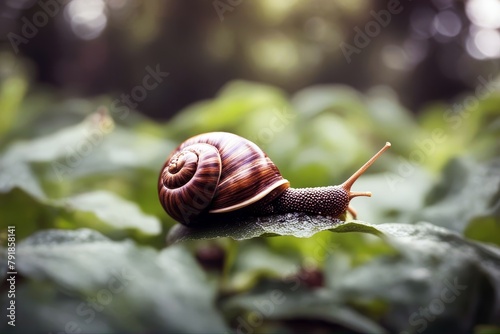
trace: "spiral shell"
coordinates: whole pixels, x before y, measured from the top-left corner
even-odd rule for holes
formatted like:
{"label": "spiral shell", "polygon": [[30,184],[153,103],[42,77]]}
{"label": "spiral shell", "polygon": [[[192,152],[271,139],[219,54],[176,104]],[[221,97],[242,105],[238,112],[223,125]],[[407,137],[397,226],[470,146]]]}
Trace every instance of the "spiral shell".
{"label": "spiral shell", "polygon": [[192,137],[180,145],[170,156],[165,163],[160,174],[158,186],[160,201],[167,212],[176,220],[187,225],[193,225],[201,223],[198,219],[200,215],[232,212],[249,206],[263,199],[270,201],[278,196],[289,186],[289,182],[282,177],[278,169],[265,153],[256,145],[250,141],[231,133],[219,132],[213,132]]}

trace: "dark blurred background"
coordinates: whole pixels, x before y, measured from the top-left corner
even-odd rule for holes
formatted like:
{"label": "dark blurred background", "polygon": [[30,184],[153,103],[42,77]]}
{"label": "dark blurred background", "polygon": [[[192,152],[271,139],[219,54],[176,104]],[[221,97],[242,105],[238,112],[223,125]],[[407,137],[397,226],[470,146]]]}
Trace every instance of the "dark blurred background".
{"label": "dark blurred background", "polygon": [[35,86],[55,88],[63,97],[79,96],[83,97],[128,92],[143,79],[146,66],[159,67],[170,74],[160,88],[153,91],[136,109],[156,119],[166,120],[189,104],[202,99],[211,98],[230,79],[243,79],[272,84],[292,93],[306,86],[325,83],[338,83],[350,85],[364,92],[377,85],[390,85],[395,91],[404,105],[415,113],[430,101],[439,100],[449,101],[456,96],[479,85],[478,78],[498,75],[500,52],[500,0],[373,1],[365,0],[336,1],[328,0],[295,1],[245,0],[201,0],[181,1],[105,0],[3,0],[0,9],[0,53],[10,53],[28,63]]}

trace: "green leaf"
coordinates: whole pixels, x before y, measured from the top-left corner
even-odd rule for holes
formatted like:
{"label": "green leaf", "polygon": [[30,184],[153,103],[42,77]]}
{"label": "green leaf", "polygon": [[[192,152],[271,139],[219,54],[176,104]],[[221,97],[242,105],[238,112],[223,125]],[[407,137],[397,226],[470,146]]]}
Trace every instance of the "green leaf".
{"label": "green leaf", "polygon": [[301,213],[287,213],[289,214],[243,218],[227,222],[218,223],[206,228],[190,228],[180,224],[173,226],[170,230],[167,237],[167,243],[170,244],[186,240],[199,239],[211,239],[225,237],[229,237],[237,240],[241,240],[264,236],[290,235],[302,238],[307,238],[318,232],[330,229],[341,223],[340,219],[334,219],[321,216],[311,216]]}
{"label": "green leaf", "polygon": [[78,211],[91,212],[95,214],[101,221],[115,228],[134,228],[146,234],[154,235],[161,233],[161,225],[157,217],[144,214],[135,203],[127,201],[112,193],[105,191],[94,191],[70,197],[56,202],[70,210]]}
{"label": "green leaf", "polygon": [[396,150],[401,150],[410,151],[415,149],[415,139],[422,130],[418,127],[411,112],[400,104],[398,100],[399,98],[394,91],[386,87],[376,87],[370,90],[370,94],[366,97],[365,102],[369,111],[367,114],[370,119],[369,122],[366,122],[368,127],[381,138],[394,142]]}
{"label": "green leaf", "polygon": [[476,323],[499,324],[500,306],[500,250],[480,243],[469,241],[455,232],[428,223],[410,224],[387,224],[373,225],[360,222],[347,222],[332,228],[336,232],[362,232],[379,236],[399,253],[377,257],[362,265],[349,265],[350,256],[338,249],[332,253],[325,270],[326,288],[312,291],[301,291],[307,288],[294,280],[264,288],[256,287],[255,291],[229,299],[224,305],[226,311],[235,307],[253,312],[237,318],[237,325],[242,328],[250,326],[259,319],[261,324],[272,319],[305,319],[329,321],[351,329],[366,332],[383,331],[368,319],[359,314],[369,315],[385,325],[390,332],[420,332],[427,330],[438,332],[450,328],[457,332],[468,332]]}
{"label": "green leaf", "polygon": [[5,166],[16,166],[22,163],[31,163],[48,164],[48,169],[43,177],[47,180],[55,179],[59,182],[67,181],[75,178],[126,169],[137,168],[144,168],[157,171],[174,146],[167,141],[115,125],[106,108],[101,108],[96,112],[91,114],[78,124],[61,129],[48,135],[30,140],[14,142],[7,148],[0,161]]}
{"label": "green leaf", "polygon": [[139,133],[135,133],[127,129],[117,126],[113,132],[108,134],[102,141],[90,142],[90,138],[85,138],[83,143],[89,143],[92,151],[88,154],[82,154],[78,149],[78,145],[72,147],[68,154],[52,162],[50,172],[57,177],[59,181],[65,181],[68,179],[80,178],[86,176],[94,176],[106,173],[111,173],[122,170],[129,170],[135,168],[143,168],[157,172],[170,152],[175,146],[167,141]]}
{"label": "green leaf", "polygon": [[292,98],[292,102],[297,110],[304,116],[308,118],[313,117],[322,112],[328,110],[334,110],[339,113],[343,113],[350,114],[351,117],[354,116],[359,120],[363,120],[363,116],[365,105],[363,104],[362,97],[357,91],[347,86],[337,85],[318,85],[316,86],[306,88],[296,93]]}
{"label": "green leaf", "polygon": [[[90,149],[97,144],[96,139],[100,143],[105,135],[113,128],[114,124],[104,108],[90,115],[82,122],[76,125],[62,129],[51,134],[31,140],[17,141],[8,146],[0,158],[0,192],[8,193],[16,186],[42,202],[47,200],[46,192],[41,187],[39,177],[33,172],[32,163],[51,163],[50,174],[53,178],[58,177],[61,181],[63,175],[80,163],[84,156],[76,151],[83,150],[85,156],[90,153]],[[66,165],[57,162],[54,160],[66,157]]]}
{"label": "green leaf", "polygon": [[472,220],[465,230],[464,234],[467,238],[483,242],[490,243],[500,246],[500,214],[496,214],[496,216],[486,217],[478,217]]}
{"label": "green leaf", "polygon": [[[49,332],[64,332],[68,323],[86,333],[96,329],[114,333],[158,332],[172,332],[215,333],[228,332],[221,316],[214,306],[215,290],[190,254],[183,247],[172,247],[159,252],[147,247],[140,247],[129,241],[115,242],[92,230],[81,229],[73,231],[49,230],[38,233],[18,244],[17,251],[17,270],[24,280],[17,280],[24,292],[16,298],[16,306],[20,304],[16,332],[42,331]],[[2,294],[2,305],[6,300],[6,294]]]}
{"label": "green leaf", "polygon": [[258,332],[276,332],[276,330],[265,330],[265,321],[278,320],[284,322],[282,331],[286,332],[294,328],[294,322],[287,325],[287,321],[307,321],[325,321],[331,324],[339,325],[343,328],[356,332],[365,333],[386,333],[385,329],[374,321],[361,314],[353,308],[342,303],[341,299],[326,289],[309,290],[299,286],[292,280],[280,282],[257,287],[253,291],[230,298],[223,303],[223,309],[229,314],[239,309],[247,310],[247,313],[236,318],[236,331],[241,332],[250,332],[254,330]]}
{"label": "green leaf", "polygon": [[358,221],[352,221],[344,222],[339,219],[320,216],[313,216],[302,213],[288,213],[284,214],[256,217],[241,218],[230,222],[217,223],[205,228],[191,228],[181,224],[177,224],[171,228],[167,236],[167,243],[171,244],[187,240],[204,239],[212,239],[225,237],[229,237],[236,240],[244,240],[262,236],[266,237],[275,236],[292,236],[300,238],[308,238],[317,233],[322,231],[329,230],[340,233],[347,232],[362,232],[374,234],[380,236],[381,232],[373,225]]}
{"label": "green leaf", "polygon": [[[48,221],[53,222],[57,219],[56,216],[59,210],[46,210],[45,205],[31,195],[19,188],[15,188],[8,193],[0,193],[0,227],[5,229],[9,226],[16,225],[16,239],[20,240],[39,230]],[[22,221],[22,225],[18,223]],[[4,233],[4,238],[7,236]]]}
{"label": "green leaf", "polygon": [[51,134],[31,140],[14,142],[3,155],[2,159],[7,162],[11,163],[16,162],[50,162],[62,157],[70,157],[71,163],[78,163],[77,159],[81,159],[88,154],[92,148],[102,142],[105,135],[111,132],[114,127],[114,123],[112,119],[108,114],[106,108],[102,108],[90,115],[82,122],[76,125],[64,128]]}
{"label": "green leaf", "polygon": [[[413,166],[411,177],[402,177],[396,168],[390,167],[383,173],[364,175],[356,182],[355,187],[360,190],[367,190],[372,192],[372,198],[356,198],[352,200],[350,205],[354,207],[358,213],[358,218],[364,221],[370,222],[375,224],[379,223],[395,221],[402,223],[410,223],[414,221],[415,212],[419,212],[424,205],[425,196],[433,186],[433,180],[430,174],[417,166]],[[392,160],[393,166],[398,166],[399,160]]]}
{"label": "green leaf", "polygon": [[16,187],[22,190],[41,201],[46,200],[46,195],[34,173],[29,165],[23,162],[9,162],[4,159],[0,159],[0,193],[9,193]]}
{"label": "green leaf", "polygon": [[[118,230],[133,229],[141,232],[146,235],[157,235],[161,233],[161,222],[156,216],[145,214],[136,203],[125,199],[109,191],[97,190],[59,199],[51,199],[44,197],[33,196],[30,192],[26,192],[22,186],[5,194],[0,193],[0,210],[5,210],[5,214],[0,217],[0,222],[11,225],[21,221],[25,222],[19,232],[22,238],[40,227],[62,227],[66,228],[89,227],[108,233],[112,233]],[[23,210],[9,210],[13,207],[23,207],[27,207]]]}
{"label": "green leaf", "polygon": [[19,109],[28,88],[28,83],[27,76],[24,72],[24,70],[16,66],[16,57],[7,53],[3,52],[0,55],[0,70],[1,74],[0,89],[0,110],[2,111],[0,114],[0,135],[3,135],[10,130],[19,114]]}
{"label": "green leaf", "polygon": [[442,178],[439,183],[430,190],[424,207],[415,215],[414,220],[423,220],[462,233],[473,220],[480,217],[492,217],[498,221],[499,217],[500,179],[500,159],[496,158],[484,163],[479,163],[467,158],[458,158],[451,161],[442,172]]}
{"label": "green leaf", "polygon": [[[133,228],[149,235],[155,235],[161,232],[159,218],[142,213],[137,204],[104,190],[88,191],[88,186],[95,179],[103,179],[106,173],[121,171],[130,171],[134,168],[156,173],[168,153],[168,143],[162,140],[133,132],[119,127],[115,128],[114,123],[105,108],[101,108],[80,123],[53,132],[45,136],[29,140],[15,142],[8,146],[0,158],[0,192],[2,199],[1,207],[8,208],[7,213],[2,215],[1,220],[6,220],[10,225],[31,216],[31,221],[24,225],[31,227],[28,230],[21,229],[19,233],[23,236],[32,232],[31,226],[58,227],[77,227],[86,226],[104,230],[99,224],[104,223],[114,228]],[[13,188],[18,188],[32,197],[37,205],[26,206],[24,210],[11,210],[25,205],[17,194],[12,194]],[[122,187],[117,190],[123,192],[124,184],[132,188],[132,182],[127,183],[125,177],[121,175],[116,183]],[[96,215],[88,219],[83,215],[64,215],[84,212],[90,212]],[[87,186],[79,189],[80,184],[74,179],[90,176],[81,183]],[[150,199],[149,193],[138,197]],[[95,187],[104,187],[103,181]],[[106,176],[106,181],[110,182],[112,177]],[[81,193],[71,197],[68,193]],[[137,180],[142,174],[136,172]],[[131,188],[130,192],[136,195]]]}
{"label": "green leaf", "polygon": [[172,119],[168,125],[168,132],[172,133],[184,140],[186,135],[194,135],[205,132],[225,130],[230,132],[243,125],[244,129],[248,124],[244,121],[251,113],[260,109],[281,108],[288,105],[283,92],[276,88],[266,85],[243,81],[234,81],[222,88],[218,96],[214,99],[195,103],[179,113]]}
{"label": "green leaf", "polygon": [[[348,254],[340,252],[332,253],[325,274],[327,286],[332,290],[331,294],[341,295],[345,304],[354,305],[365,314],[378,314],[391,332],[421,332],[425,330],[437,332],[447,329],[456,332],[469,332],[474,324],[481,323],[498,324],[500,317],[500,250],[480,243],[467,240],[455,232],[427,223],[411,224],[380,224],[364,231],[380,236],[400,254],[378,257],[363,265],[354,267],[349,265]],[[390,308],[385,310],[381,309],[380,303]]]}
{"label": "green leaf", "polygon": [[[278,254],[275,252],[270,252],[268,244],[262,239],[253,239],[237,243],[238,251],[235,257],[233,265],[231,267],[231,275],[226,285],[227,291],[244,291],[253,286],[263,277],[280,277],[285,273],[291,275],[297,273],[300,268],[297,264],[297,256],[290,256],[290,253],[284,254]],[[304,241],[304,239],[299,240]]]}

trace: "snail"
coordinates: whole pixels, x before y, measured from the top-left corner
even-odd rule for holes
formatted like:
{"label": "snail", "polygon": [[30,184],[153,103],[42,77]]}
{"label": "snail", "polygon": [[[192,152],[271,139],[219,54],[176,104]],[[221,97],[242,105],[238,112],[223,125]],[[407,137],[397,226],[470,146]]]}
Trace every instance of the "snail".
{"label": "snail", "polygon": [[352,185],[381,154],[391,146],[389,142],[341,185],[310,188],[291,188],[289,181],[282,177],[277,167],[263,151],[254,143],[235,134],[224,132],[212,132],[195,136],[180,144],[171,154],[162,167],[158,183],[159,199],[166,212],[177,221],[189,227],[202,227],[226,217],[260,216],[293,212],[327,216],[336,218],[348,211],[356,218],[356,212],[349,204],[351,199],[358,196],[371,196],[371,192],[356,192],[350,190]]}

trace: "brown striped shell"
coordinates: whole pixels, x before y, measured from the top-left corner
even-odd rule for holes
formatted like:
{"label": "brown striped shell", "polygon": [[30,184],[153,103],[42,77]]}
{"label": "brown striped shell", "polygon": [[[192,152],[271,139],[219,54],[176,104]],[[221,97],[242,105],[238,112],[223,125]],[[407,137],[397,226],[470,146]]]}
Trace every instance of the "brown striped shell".
{"label": "brown striped shell", "polygon": [[182,143],[170,156],[165,163],[160,174],[158,186],[160,202],[169,215],[178,221],[186,225],[198,225],[203,222],[198,219],[202,214],[214,214],[231,212],[242,209],[263,199],[270,201],[277,197],[289,186],[289,182],[282,177],[278,169],[265,153],[254,143],[234,134],[222,132],[213,132],[195,136]]}

